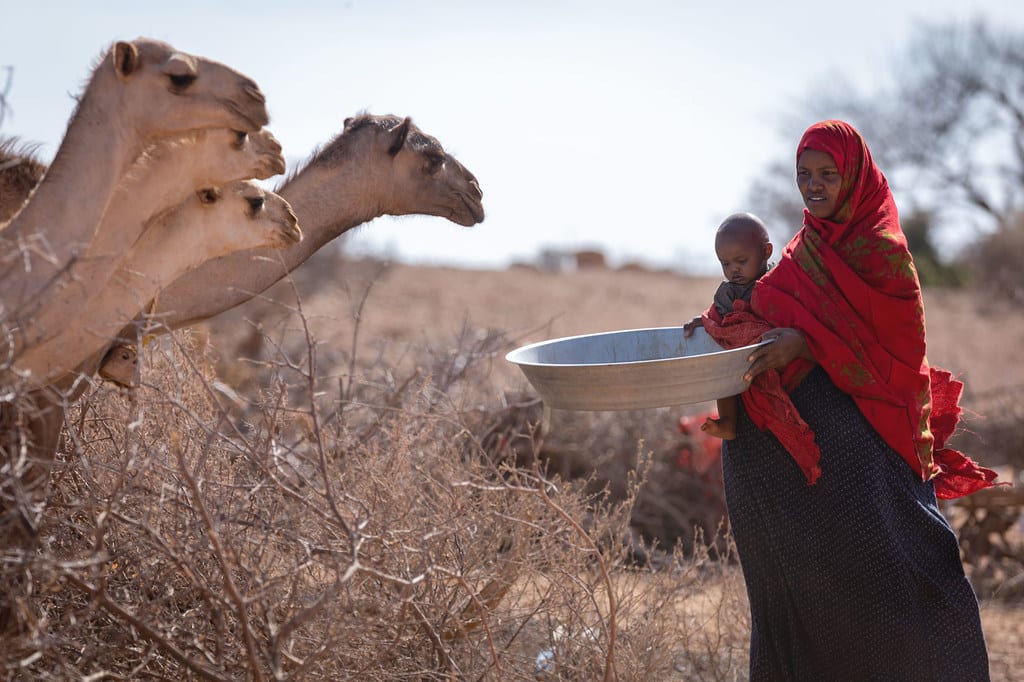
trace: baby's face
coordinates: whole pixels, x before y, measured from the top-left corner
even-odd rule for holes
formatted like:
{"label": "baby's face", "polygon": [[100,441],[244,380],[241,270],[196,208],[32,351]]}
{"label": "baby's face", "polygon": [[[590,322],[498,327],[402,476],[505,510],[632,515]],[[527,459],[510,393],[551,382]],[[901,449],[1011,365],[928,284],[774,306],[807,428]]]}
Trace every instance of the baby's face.
{"label": "baby's face", "polygon": [[719,235],[715,245],[716,253],[722,267],[724,277],[731,282],[744,286],[758,279],[764,272],[766,263],[765,246],[754,239]]}

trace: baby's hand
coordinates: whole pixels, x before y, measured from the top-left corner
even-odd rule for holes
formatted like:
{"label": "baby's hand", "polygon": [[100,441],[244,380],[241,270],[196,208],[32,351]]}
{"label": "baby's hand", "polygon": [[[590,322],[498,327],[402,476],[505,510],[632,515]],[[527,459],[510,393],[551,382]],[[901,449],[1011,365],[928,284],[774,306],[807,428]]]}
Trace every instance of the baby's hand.
{"label": "baby's hand", "polygon": [[683,325],[684,337],[688,338],[693,335],[694,329],[699,327],[703,328],[703,321],[702,316],[696,316],[688,322]]}

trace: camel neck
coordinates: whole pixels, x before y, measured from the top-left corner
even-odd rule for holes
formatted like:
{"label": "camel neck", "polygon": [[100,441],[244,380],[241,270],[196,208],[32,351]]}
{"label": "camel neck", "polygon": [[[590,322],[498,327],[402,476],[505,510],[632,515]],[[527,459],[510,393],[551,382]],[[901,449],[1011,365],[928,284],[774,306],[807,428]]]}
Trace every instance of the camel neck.
{"label": "camel neck", "polygon": [[168,206],[173,206],[187,197],[192,188],[187,168],[181,162],[181,156],[166,153],[166,149],[159,145],[155,145],[150,148],[151,157],[144,159],[140,153],[129,173],[138,177],[122,180],[115,189],[112,200],[101,220],[101,224],[87,250],[90,259],[115,256],[128,245],[133,244],[142,233],[148,220]]}
{"label": "camel neck", "polygon": [[372,168],[362,167],[354,161],[333,166],[329,169],[314,166],[308,167],[276,190],[294,209],[304,236],[301,243],[286,251],[289,265],[302,263],[323,245],[349,230],[384,214],[384,188],[375,180]]}
{"label": "camel neck", "polygon": [[[63,141],[50,168],[26,205],[0,234],[7,241],[6,251],[17,249],[29,260],[28,267],[19,267],[17,272],[6,272],[0,280],[0,299],[7,317],[24,315],[26,305],[43,297],[48,284],[74,259],[83,254],[109,204],[110,199],[123,175],[141,149],[124,131],[117,113],[101,105],[96,92],[99,88],[95,77],[69,124]],[[99,71],[97,78],[114,77]]]}
{"label": "camel neck", "polygon": [[[181,273],[199,265],[204,258],[205,242],[208,238],[209,226],[204,224],[204,216],[193,214],[191,221],[183,217],[183,205],[153,220],[157,224],[149,224],[125,257],[123,262],[131,269],[133,276],[152,280],[154,290],[167,285]],[[151,293],[145,292],[144,299],[151,298]]]}

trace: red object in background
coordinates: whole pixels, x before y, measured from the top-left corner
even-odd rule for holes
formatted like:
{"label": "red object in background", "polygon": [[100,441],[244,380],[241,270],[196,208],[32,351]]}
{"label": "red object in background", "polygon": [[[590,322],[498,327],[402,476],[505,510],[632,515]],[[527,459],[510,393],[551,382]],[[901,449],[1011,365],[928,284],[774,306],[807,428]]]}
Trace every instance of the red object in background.
{"label": "red object in background", "polygon": [[678,426],[680,433],[688,437],[689,443],[681,448],[676,462],[677,466],[695,471],[699,474],[706,474],[712,467],[716,466],[721,456],[721,439],[710,435],[700,429],[707,418],[717,418],[717,413],[707,412],[695,415],[687,415],[680,417]]}

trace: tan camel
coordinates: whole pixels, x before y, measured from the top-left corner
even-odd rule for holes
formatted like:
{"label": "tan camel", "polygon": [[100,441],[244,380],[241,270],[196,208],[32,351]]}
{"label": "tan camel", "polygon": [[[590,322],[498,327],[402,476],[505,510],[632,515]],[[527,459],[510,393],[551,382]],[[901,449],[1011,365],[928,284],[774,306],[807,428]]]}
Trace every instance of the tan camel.
{"label": "tan camel", "polygon": [[202,187],[219,186],[242,179],[265,178],[284,172],[285,164],[280,145],[270,132],[263,129],[252,134],[224,129],[198,130],[156,143],[133,165],[124,181],[118,187],[92,241],[83,254],[67,267],[60,295],[43,299],[24,320],[21,330],[22,347],[28,349],[53,337],[75,321],[90,298],[98,293],[125,256],[125,246],[135,243],[148,221],[155,215],[179,203],[191,193]]}
{"label": "tan camel", "polygon": [[310,257],[320,247],[346,231],[379,216],[418,214],[439,216],[463,226],[472,226],[484,220],[481,189],[476,178],[432,137],[423,133],[406,117],[364,115],[345,121],[344,130],[277,190],[294,208],[305,231],[303,242],[276,255],[259,251],[238,253],[208,262],[172,284],[162,293],[155,312],[170,329],[180,328],[223,312],[264,291]]}
{"label": "tan camel", "polygon": [[141,38],[134,41],[116,43],[96,67],[70,121],[65,137],[48,172],[23,208],[0,230],[0,317],[17,343],[17,329],[26,306],[53,293],[55,281],[74,256],[85,251],[116,187],[135,160],[155,140],[193,129],[224,128],[255,132],[268,122],[264,97],[252,80],[217,62],[179,52],[165,43]]}
{"label": "tan camel", "polygon": [[47,167],[35,157],[34,151],[27,146],[20,146],[15,138],[0,139],[0,226],[5,223],[18,212],[45,173]]}
{"label": "tan camel", "polygon": [[69,325],[61,334],[47,342],[29,349],[15,360],[15,370],[33,385],[44,386],[59,382],[88,360],[102,353],[125,324],[136,317],[164,286],[207,260],[240,250],[259,248],[281,249],[300,242],[302,235],[295,216],[287,202],[276,194],[262,189],[253,181],[242,181],[217,189],[202,189],[173,209],[155,217],[138,240],[129,250],[122,265],[108,283],[85,307],[77,324]]}
{"label": "tan camel", "polygon": [[[301,244],[278,253],[242,252],[212,260],[178,280],[162,292],[154,311],[165,330],[181,328],[214,316],[244,302],[270,287],[335,237],[378,216],[420,214],[443,217],[466,227],[483,221],[482,191],[474,175],[446,151],[436,139],[424,133],[407,118],[365,114],[346,120],[343,131],[317,153],[277,190],[296,210],[305,235]],[[100,369],[100,377],[131,387],[137,380],[134,343],[112,347]],[[120,335],[132,339],[133,328],[125,328]]]}
{"label": "tan camel", "polygon": [[6,472],[4,485],[20,502],[11,506],[6,499],[0,501],[0,520],[6,535],[0,539],[1,546],[29,546],[37,531],[34,513],[25,514],[44,502],[48,495],[49,472],[58,447],[66,409],[86,387],[70,369],[84,361],[90,375],[113,334],[157,293],[162,283],[170,281],[206,257],[222,255],[234,249],[248,249],[260,246],[281,248],[302,239],[294,213],[284,200],[250,182],[238,182],[223,188],[200,191],[176,207],[157,216],[129,252],[127,261],[100,295],[92,300],[83,316],[91,322],[87,327],[75,325],[43,346],[34,348],[23,357],[28,390],[20,399],[0,404],[0,456]]}

